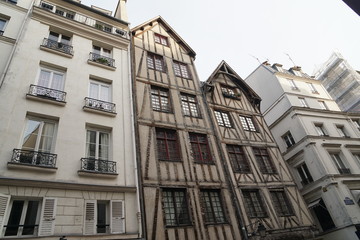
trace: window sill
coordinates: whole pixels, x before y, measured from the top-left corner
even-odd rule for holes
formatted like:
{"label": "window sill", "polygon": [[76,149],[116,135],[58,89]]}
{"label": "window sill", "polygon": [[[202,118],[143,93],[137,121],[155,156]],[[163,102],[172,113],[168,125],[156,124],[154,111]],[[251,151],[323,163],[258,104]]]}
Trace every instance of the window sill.
{"label": "window sill", "polygon": [[95,66],[96,66],[106,69],[114,71],[116,70],[116,67],[114,67],[106,65],[99,63],[89,60],[88,61],[87,60],[88,64]]}
{"label": "window sill", "polygon": [[194,225],[190,223],[189,224],[179,225],[174,226],[176,225],[167,225],[164,227],[169,228],[183,228],[194,227]]}
{"label": "window sill", "polygon": [[64,101],[58,101],[54,99],[46,97],[38,96],[40,95],[35,96],[30,94],[26,94],[26,98],[30,100],[32,100],[44,102],[57,105],[61,106],[65,106],[66,104],[66,102]]}
{"label": "window sill", "polygon": [[69,58],[73,58],[73,54],[67,53],[61,51],[57,51],[57,50],[42,46],[40,46],[40,49],[45,51],[49,52],[65,57]]}
{"label": "window sill", "polygon": [[197,117],[188,115],[184,115],[184,117],[194,118],[198,119],[202,119],[202,117],[200,116]]}
{"label": "window sill", "polygon": [[119,173],[110,173],[98,172],[82,170],[78,170],[78,175],[81,176],[88,177],[92,177],[109,178],[117,178],[118,174]]}
{"label": "window sill", "polygon": [[83,109],[84,111],[89,112],[90,112],[98,114],[106,115],[109,116],[114,117],[118,114],[115,112],[111,112],[99,109],[92,108],[84,106]]}
{"label": "window sill", "polygon": [[53,167],[38,165],[34,165],[19,163],[7,162],[8,169],[25,170],[31,170],[45,172],[50,173],[54,173],[57,171],[57,167]]}
{"label": "window sill", "polygon": [[153,109],[153,111],[161,113],[165,113],[172,114],[174,113],[171,111],[165,111]]}
{"label": "window sill", "polygon": [[227,225],[230,223],[226,222],[214,223],[209,223],[211,222],[207,223],[205,221],[205,226],[209,226],[220,225]]}
{"label": "window sill", "polygon": [[176,160],[164,159],[158,159],[159,161],[164,162],[169,162],[178,163],[182,163],[182,160],[180,159]]}
{"label": "window sill", "polygon": [[195,164],[199,164],[208,165],[215,165],[215,163],[213,162],[208,162],[194,161]]}

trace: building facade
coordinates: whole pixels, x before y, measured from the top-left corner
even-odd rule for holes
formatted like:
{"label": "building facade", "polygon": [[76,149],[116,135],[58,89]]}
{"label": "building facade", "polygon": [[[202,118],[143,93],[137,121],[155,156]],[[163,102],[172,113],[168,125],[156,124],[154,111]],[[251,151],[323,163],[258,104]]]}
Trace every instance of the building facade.
{"label": "building facade", "polygon": [[324,63],[322,67],[316,71],[315,75],[316,79],[320,80],[333,99],[336,101],[342,111],[353,112],[360,112],[360,73],[353,68],[343,57],[340,53],[334,52],[328,60]]}
{"label": "building facade", "polygon": [[313,220],[285,162],[268,127],[260,111],[260,98],[230,66],[223,61],[204,84],[203,88],[205,95],[209,113],[214,123],[215,135],[219,145],[226,176],[227,176],[234,191],[234,197],[237,201],[239,213],[244,222],[249,239],[258,239],[258,233],[260,226],[266,229],[266,239],[312,239],[312,232]]}
{"label": "building facade", "polygon": [[[108,10],[83,5],[76,1],[66,0],[32,1],[20,0],[16,1],[0,1],[1,13],[0,17],[6,15],[8,20],[4,33],[0,40],[13,39],[15,49],[8,64],[0,90],[0,97],[7,100],[0,102],[0,238],[45,239],[58,239],[63,236],[70,239],[139,239],[141,235],[134,141],[132,110],[129,27],[126,18],[125,0],[120,0],[114,18]],[[20,38],[15,38],[17,29],[22,33]]]}
{"label": "building facade", "polygon": [[282,65],[263,63],[252,73],[246,78],[246,82],[262,97],[263,103],[261,110],[280,149],[281,153],[291,169],[296,182],[314,218],[320,232],[317,236],[317,239],[333,240],[338,239],[359,239],[359,218],[360,212],[359,201],[360,177],[359,145],[360,134],[357,122],[360,116],[354,113],[350,114],[342,112],[319,81],[302,72],[300,67],[294,67],[288,70],[283,69]]}

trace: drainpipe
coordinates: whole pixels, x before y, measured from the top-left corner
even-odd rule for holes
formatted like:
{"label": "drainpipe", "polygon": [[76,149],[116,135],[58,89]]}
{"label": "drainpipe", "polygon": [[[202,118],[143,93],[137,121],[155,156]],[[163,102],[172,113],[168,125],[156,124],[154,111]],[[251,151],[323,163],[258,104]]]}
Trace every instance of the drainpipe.
{"label": "drainpipe", "polygon": [[7,73],[9,69],[10,63],[11,63],[18,45],[19,41],[20,38],[24,31],[24,28],[27,20],[32,12],[35,0],[32,0],[32,1],[27,12],[25,17],[22,23],[19,31],[16,37],[14,45],[12,49],[9,57],[7,61],[3,72],[0,79],[0,89],[1,89]]}

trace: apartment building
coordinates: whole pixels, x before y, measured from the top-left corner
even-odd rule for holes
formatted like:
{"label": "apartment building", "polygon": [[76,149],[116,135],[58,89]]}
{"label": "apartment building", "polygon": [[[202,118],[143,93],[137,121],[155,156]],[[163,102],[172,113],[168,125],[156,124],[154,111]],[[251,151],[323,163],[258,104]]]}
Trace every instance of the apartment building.
{"label": "apartment building", "polygon": [[120,0],[113,18],[111,11],[83,5],[78,1],[64,0],[28,1],[24,0],[12,1],[0,1],[0,19],[6,20],[0,40],[2,45],[9,42],[8,61],[2,58],[1,63],[5,71],[0,90],[0,96],[3,100],[0,105],[0,238],[45,239],[141,239],[140,211],[139,206],[133,129],[130,60],[130,39],[129,28],[126,17],[125,0]]}
{"label": "apartment building", "polygon": [[311,239],[313,223],[312,217],[300,193],[272,135],[260,111],[260,105],[261,99],[227,63],[222,61],[203,86],[209,113],[213,120],[216,138],[220,148],[222,162],[227,176],[234,191],[234,196],[238,205],[239,215],[243,220],[249,239],[258,239],[261,229],[265,230],[265,239]]}
{"label": "apartment building", "polygon": [[359,156],[360,150],[360,133],[358,125],[359,114],[342,112],[321,83],[303,72],[300,67],[293,67],[288,70],[284,69],[281,64],[271,64],[265,62],[246,78],[246,82],[257,92],[262,99],[261,111],[280,149],[281,153],[291,169],[296,182],[314,218],[320,232],[317,236],[317,239],[333,240],[338,239],[359,239],[360,215],[359,199],[360,181],[360,160]]}

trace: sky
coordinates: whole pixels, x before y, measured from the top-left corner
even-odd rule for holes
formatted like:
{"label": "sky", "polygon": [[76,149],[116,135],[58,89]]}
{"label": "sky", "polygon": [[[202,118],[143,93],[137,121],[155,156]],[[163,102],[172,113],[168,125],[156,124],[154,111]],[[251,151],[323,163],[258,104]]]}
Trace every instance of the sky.
{"label": "sky", "polygon": [[[339,51],[354,69],[360,70],[360,17],[341,0],[218,0],[127,0],[127,6],[128,18],[132,28],[160,15],[186,42],[196,53],[195,65],[201,81],[205,81],[220,63],[223,59],[244,79],[263,62],[267,60],[270,64],[279,63],[287,69],[295,65],[301,66],[303,71],[311,75],[329,58],[333,51]],[[117,4],[117,0],[82,0],[82,4],[96,6],[115,11]]]}

